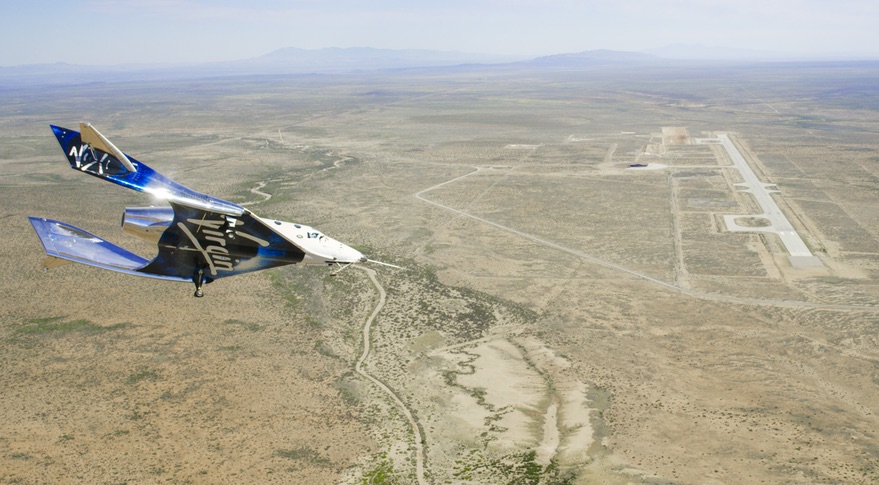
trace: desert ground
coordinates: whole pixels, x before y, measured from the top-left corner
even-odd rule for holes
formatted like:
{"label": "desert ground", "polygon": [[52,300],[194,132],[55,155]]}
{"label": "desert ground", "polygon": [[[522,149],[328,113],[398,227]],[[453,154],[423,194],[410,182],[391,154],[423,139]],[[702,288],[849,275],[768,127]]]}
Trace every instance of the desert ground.
{"label": "desert ground", "polygon": [[[574,69],[494,68],[411,70],[335,75],[271,76],[4,88],[0,103],[0,222],[7,241],[0,248],[0,367],[0,483],[470,483],[597,484],[876,483],[879,479],[879,101],[876,65],[790,65]],[[75,126],[88,120],[125,152],[186,186],[245,206],[260,216],[309,224],[377,259],[405,269],[367,265],[330,276],[332,269],[292,266],[215,281],[194,299],[191,285],[132,277],[74,264],[43,270],[43,250],[26,217],[32,215],[64,220],[149,258],[156,249],[120,232],[122,208],[154,204],[148,197],[70,170],[48,125]],[[774,233],[727,231],[723,215],[760,215],[727,153],[710,139],[727,134],[762,182],[776,184],[774,199],[821,264],[798,268]],[[740,217],[738,224],[760,228],[761,219]]]}

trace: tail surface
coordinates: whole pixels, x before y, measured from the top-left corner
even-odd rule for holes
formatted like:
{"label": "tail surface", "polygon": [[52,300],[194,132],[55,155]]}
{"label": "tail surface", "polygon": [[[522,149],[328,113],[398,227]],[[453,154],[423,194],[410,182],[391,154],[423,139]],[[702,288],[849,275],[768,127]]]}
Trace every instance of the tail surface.
{"label": "tail surface", "polygon": [[89,124],[81,123],[82,133],[66,128],[50,125],[69,163],[72,168],[131,189],[149,193],[160,199],[195,208],[232,216],[244,215],[245,209],[236,204],[197,192],[173,181],[144,164],[125,154],[114,145]]}

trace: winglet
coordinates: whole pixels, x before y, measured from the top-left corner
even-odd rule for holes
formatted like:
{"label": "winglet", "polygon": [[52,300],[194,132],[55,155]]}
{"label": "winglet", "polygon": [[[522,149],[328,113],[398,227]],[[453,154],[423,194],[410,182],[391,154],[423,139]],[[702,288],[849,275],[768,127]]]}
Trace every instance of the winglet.
{"label": "winglet", "polygon": [[47,256],[43,262],[41,266],[42,267],[47,270],[60,266],[72,263],[72,261],[63,259],[53,256]]}
{"label": "winglet", "polygon": [[125,154],[93,127],[90,123],[80,122],[81,140],[93,147],[111,154],[116,157],[129,172],[136,172],[137,170]]}

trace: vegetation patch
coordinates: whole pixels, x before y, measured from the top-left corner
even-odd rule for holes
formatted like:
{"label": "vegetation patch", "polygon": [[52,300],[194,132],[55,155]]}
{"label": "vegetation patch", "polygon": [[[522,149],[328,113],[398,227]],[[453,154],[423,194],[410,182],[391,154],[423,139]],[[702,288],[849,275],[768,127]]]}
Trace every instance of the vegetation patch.
{"label": "vegetation patch", "polygon": [[290,309],[297,309],[299,306],[299,299],[295,293],[291,289],[291,285],[280,270],[275,270],[267,272],[271,282],[272,286]]}
{"label": "vegetation patch", "polygon": [[387,459],[379,463],[374,467],[363,474],[361,483],[364,485],[389,485],[402,483],[395,476],[392,464]]}
{"label": "vegetation patch", "polygon": [[274,456],[291,460],[304,461],[310,465],[319,466],[330,466],[331,464],[330,460],[311,448],[300,447],[302,448],[288,449],[279,449],[275,451]]}
{"label": "vegetation patch", "polygon": [[126,382],[130,384],[135,384],[139,382],[147,380],[152,381],[158,380],[160,376],[155,371],[149,370],[142,370],[133,374],[128,377]]}
{"label": "vegetation patch", "polygon": [[235,319],[228,319],[223,322],[228,325],[237,325],[242,327],[249,331],[254,332],[260,331],[264,328],[262,326],[256,323],[250,323]]}
{"label": "vegetation patch", "polygon": [[459,480],[490,483],[537,485],[567,485],[575,482],[577,475],[573,470],[562,470],[554,459],[546,468],[536,462],[536,451],[532,450],[492,457],[483,450],[471,449],[466,455],[456,460],[452,475]]}
{"label": "vegetation patch", "polygon": [[85,319],[65,320],[65,316],[54,317],[36,318],[28,320],[22,324],[14,326],[12,333],[8,338],[8,342],[28,347],[34,346],[43,339],[76,336],[93,336],[128,327],[128,323],[121,323],[103,326]]}
{"label": "vegetation patch", "polygon": [[16,335],[29,336],[50,334],[57,335],[62,335],[71,333],[94,334],[125,328],[128,324],[122,323],[106,326],[96,324],[88,320],[82,319],[68,321],[64,321],[65,317],[51,317],[31,319],[27,321],[24,325],[17,327],[14,332]]}
{"label": "vegetation patch", "polygon": [[339,393],[340,397],[349,405],[353,405],[361,402],[362,396],[362,392],[360,388],[360,384],[356,380],[352,380],[352,376],[350,372],[340,377],[335,383],[334,387]]}

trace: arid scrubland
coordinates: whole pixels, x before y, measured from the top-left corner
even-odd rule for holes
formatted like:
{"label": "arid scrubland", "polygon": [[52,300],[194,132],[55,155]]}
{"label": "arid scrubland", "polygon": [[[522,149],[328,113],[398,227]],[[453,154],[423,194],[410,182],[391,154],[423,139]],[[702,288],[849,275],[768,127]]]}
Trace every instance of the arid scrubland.
{"label": "arid scrubland", "polygon": [[[0,482],[7,483],[634,483],[873,483],[879,480],[879,150],[879,102],[873,84],[877,67],[769,65],[757,68],[607,68],[541,71],[522,68],[466,69],[9,88],[0,99],[0,217],[6,242],[0,249],[0,366]],[[417,457],[412,428],[395,400],[353,369],[363,350],[363,326],[378,302],[378,291],[363,271],[289,267],[216,281],[196,300],[187,285],[123,276],[75,264],[42,271],[43,253],[26,215],[61,219],[149,257],[154,249],[122,234],[117,224],[123,207],[148,205],[147,197],[69,170],[47,124],[71,126],[89,120],[122,150],[188,187],[245,205],[261,216],[305,223],[401,269],[374,267],[388,299],[370,328],[371,349],[362,369],[387,386],[416,420],[424,451]],[[776,200],[822,265],[794,268],[775,234],[727,232],[723,214],[759,214],[727,156],[717,145],[696,143],[728,132],[762,181],[777,184]]]}

